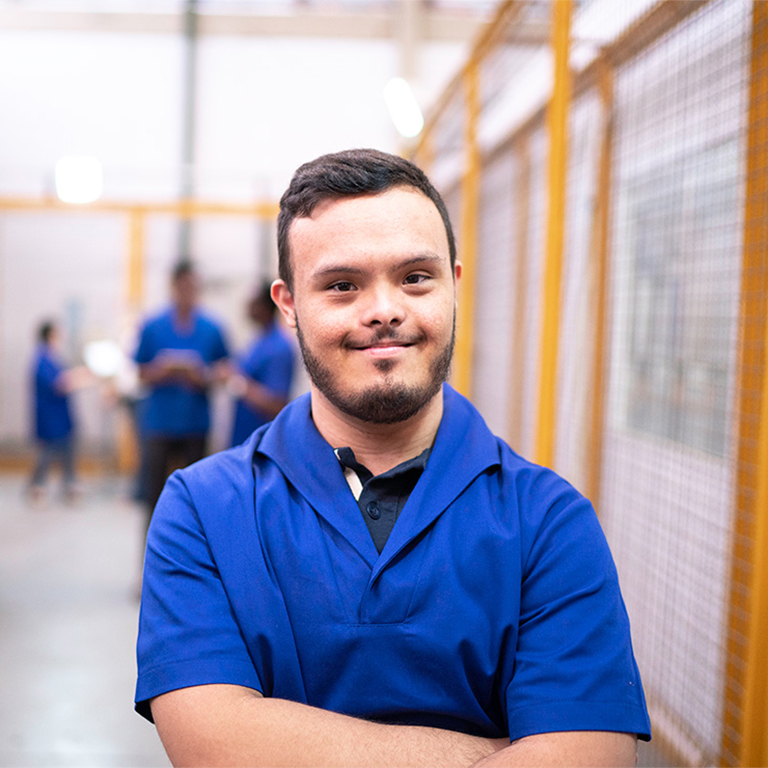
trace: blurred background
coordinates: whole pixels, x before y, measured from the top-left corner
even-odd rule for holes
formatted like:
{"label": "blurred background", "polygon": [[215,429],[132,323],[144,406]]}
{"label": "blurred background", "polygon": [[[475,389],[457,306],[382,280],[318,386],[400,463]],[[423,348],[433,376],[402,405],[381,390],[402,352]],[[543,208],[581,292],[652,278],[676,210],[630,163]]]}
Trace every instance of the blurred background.
{"label": "blurred background", "polygon": [[[768,26],[768,2],[760,0],[0,0],[0,494],[0,672],[7,694],[0,703],[0,765],[168,765],[153,728],[132,712],[138,574],[142,547],[140,385],[133,360],[141,320],[169,303],[169,272],[182,255],[193,259],[201,279],[200,304],[223,326],[232,354],[244,349],[255,332],[244,311],[255,286],[276,276],[275,217],[280,196],[296,166],[325,152],[366,145],[411,157],[427,171],[447,201],[464,265],[453,381],[482,411],[491,428],[525,456],[553,467],[593,500],[616,560],[652,718],[655,740],[640,753],[643,766],[768,765]],[[77,493],[59,494],[55,472],[43,498],[28,493],[35,460],[33,376],[40,324],[51,317],[60,329],[59,364],[88,374],[68,397],[77,432]],[[213,390],[210,451],[229,446],[233,392],[221,385]],[[299,373],[290,395],[307,387]]]}

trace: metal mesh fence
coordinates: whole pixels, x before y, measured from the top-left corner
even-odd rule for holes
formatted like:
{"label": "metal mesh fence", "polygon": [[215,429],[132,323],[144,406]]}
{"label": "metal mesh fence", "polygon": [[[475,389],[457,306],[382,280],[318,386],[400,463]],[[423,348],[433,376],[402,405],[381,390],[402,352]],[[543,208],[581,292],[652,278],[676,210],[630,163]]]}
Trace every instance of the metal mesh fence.
{"label": "metal mesh fence", "polygon": [[696,763],[707,764],[720,754],[724,658],[733,479],[734,393],[741,253],[743,166],[742,138],[748,61],[748,3],[728,1],[713,3],[628,64],[616,76],[614,177],[612,185],[615,205],[610,302],[613,319],[608,407],[600,511],[622,579],[624,595],[633,621],[635,647],[657,721],[677,751]]}
{"label": "metal mesh fence", "polygon": [[[565,219],[556,223],[549,212],[547,101],[552,97],[551,55],[542,31],[552,3],[500,3],[496,29],[475,50],[473,64],[479,66],[481,99],[476,121],[483,162],[479,180],[478,235],[473,254],[477,277],[472,356],[472,395],[494,430],[525,456],[535,458],[541,431],[542,354],[556,356],[557,388],[553,466],[593,498],[617,563],[657,742],[676,765],[756,765],[768,752],[765,717],[768,682],[760,609],[767,610],[768,522],[761,520],[768,506],[768,390],[765,383],[768,276],[768,6],[765,0],[638,0],[630,4],[596,0],[574,4],[571,56],[574,95],[569,108]],[[543,288],[548,233],[554,225],[564,229],[557,350],[542,349],[542,316],[549,308]],[[440,119],[442,136],[452,135],[444,122],[468,117],[456,97]]]}

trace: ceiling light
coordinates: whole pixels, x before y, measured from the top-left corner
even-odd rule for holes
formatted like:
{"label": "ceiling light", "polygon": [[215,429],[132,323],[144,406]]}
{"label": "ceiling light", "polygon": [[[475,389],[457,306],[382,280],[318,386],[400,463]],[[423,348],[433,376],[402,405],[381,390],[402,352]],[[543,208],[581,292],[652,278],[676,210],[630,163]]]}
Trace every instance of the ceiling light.
{"label": "ceiling light", "polygon": [[388,82],[384,89],[384,98],[391,116],[396,128],[401,135],[408,138],[413,138],[421,132],[424,124],[423,116],[409,84],[405,79],[396,76]]}
{"label": "ceiling light", "polygon": [[102,167],[100,161],[94,157],[82,156],[64,156],[57,162],[55,172],[56,191],[60,200],[69,203],[87,203],[95,201],[101,196],[103,188]]}

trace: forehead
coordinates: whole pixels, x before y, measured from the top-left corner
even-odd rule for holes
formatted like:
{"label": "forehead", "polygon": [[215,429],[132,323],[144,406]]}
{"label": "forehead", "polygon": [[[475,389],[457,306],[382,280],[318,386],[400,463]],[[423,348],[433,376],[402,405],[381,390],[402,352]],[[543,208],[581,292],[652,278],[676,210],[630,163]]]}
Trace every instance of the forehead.
{"label": "forehead", "polygon": [[290,251],[294,270],[325,255],[346,256],[365,255],[369,257],[389,255],[395,256],[420,251],[430,251],[450,259],[448,241],[442,217],[433,202],[419,190],[409,187],[397,187],[378,194],[330,200],[318,204],[311,216],[298,218],[292,223],[289,234]]}

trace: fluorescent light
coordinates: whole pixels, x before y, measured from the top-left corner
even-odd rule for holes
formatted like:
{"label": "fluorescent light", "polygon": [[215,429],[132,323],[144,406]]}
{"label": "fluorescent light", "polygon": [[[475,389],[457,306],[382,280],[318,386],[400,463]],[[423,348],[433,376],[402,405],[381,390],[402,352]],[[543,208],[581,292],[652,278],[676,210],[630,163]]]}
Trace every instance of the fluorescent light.
{"label": "fluorescent light", "polygon": [[402,78],[397,77],[391,79],[384,88],[384,98],[391,116],[396,128],[401,135],[408,138],[413,138],[421,132],[424,124],[423,116],[408,82]]}
{"label": "fluorescent light", "polygon": [[64,202],[73,203],[87,203],[95,201],[101,196],[103,188],[102,167],[98,159],[86,156],[64,156],[57,162],[55,172],[56,189],[58,197]]}
{"label": "fluorescent light", "polygon": [[124,355],[121,349],[114,341],[108,340],[92,341],[84,346],[84,357],[86,365],[96,376],[108,378],[116,375],[121,368],[124,360]]}

